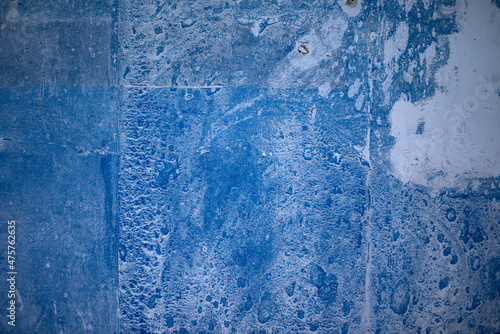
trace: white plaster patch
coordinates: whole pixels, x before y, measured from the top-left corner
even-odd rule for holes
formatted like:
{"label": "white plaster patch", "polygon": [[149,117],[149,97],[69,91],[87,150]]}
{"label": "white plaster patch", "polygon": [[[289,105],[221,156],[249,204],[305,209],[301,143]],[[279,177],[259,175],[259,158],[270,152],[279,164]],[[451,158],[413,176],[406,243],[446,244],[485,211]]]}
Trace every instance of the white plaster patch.
{"label": "white plaster patch", "polygon": [[332,89],[330,83],[326,82],[318,87],[318,92],[321,97],[326,98],[327,98]]}
{"label": "white plaster patch", "polygon": [[[438,71],[435,78],[441,89],[432,98],[416,103],[408,102],[404,96],[393,106],[390,116],[391,122],[391,134],[397,141],[391,151],[391,161],[394,175],[403,182],[423,185],[432,188],[436,191],[442,188],[454,188],[465,189],[474,178],[498,177],[500,173],[500,99],[499,95],[500,83],[500,10],[488,0],[478,0],[466,7],[463,0],[458,5],[462,17],[460,32],[450,36],[450,56],[447,64]],[[432,59],[436,53],[432,44],[421,57],[421,61]]]}

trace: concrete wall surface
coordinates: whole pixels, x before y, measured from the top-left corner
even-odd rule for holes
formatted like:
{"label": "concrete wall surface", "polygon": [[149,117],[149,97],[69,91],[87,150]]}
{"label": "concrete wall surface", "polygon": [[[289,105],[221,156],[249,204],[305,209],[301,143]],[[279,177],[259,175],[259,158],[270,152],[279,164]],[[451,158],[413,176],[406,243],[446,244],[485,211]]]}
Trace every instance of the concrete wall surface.
{"label": "concrete wall surface", "polygon": [[500,0],[142,0],[56,1],[0,0],[0,307],[0,333],[231,333],[268,334],[289,333],[500,333]]}

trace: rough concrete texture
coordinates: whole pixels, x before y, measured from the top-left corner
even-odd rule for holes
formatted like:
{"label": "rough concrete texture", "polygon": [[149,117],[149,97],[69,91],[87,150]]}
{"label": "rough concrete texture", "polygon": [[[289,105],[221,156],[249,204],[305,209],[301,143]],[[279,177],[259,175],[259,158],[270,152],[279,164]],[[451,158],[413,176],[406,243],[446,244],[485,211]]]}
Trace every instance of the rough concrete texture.
{"label": "rough concrete texture", "polygon": [[[0,317],[1,332],[24,333],[420,333],[500,333],[500,135],[500,2],[488,0],[394,0],[364,1],[360,0],[122,1],[55,1],[48,3],[17,0],[0,2],[0,182],[1,196],[0,271],[8,279],[7,221],[16,220],[17,241],[16,326],[9,326],[7,316]],[[7,309],[9,282],[0,279],[0,303]]]}

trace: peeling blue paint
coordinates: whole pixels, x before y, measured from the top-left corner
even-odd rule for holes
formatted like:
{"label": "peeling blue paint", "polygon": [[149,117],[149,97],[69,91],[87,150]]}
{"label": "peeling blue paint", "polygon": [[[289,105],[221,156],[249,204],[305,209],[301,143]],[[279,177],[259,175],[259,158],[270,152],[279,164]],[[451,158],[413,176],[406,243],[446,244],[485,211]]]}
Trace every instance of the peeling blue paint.
{"label": "peeling blue paint", "polygon": [[[47,4],[17,0],[0,3],[0,194],[0,219],[18,221],[17,327],[8,326],[6,316],[0,317],[1,332],[220,333],[386,333],[497,332],[500,292],[498,151],[494,135],[482,146],[467,146],[467,142],[486,141],[477,135],[498,123],[499,68],[483,68],[476,61],[457,62],[457,41],[470,41],[472,50],[491,45],[484,55],[497,51],[500,40],[473,34],[474,12],[484,18],[485,26],[499,28],[499,0],[395,1],[246,0],[53,2]],[[460,169],[451,155],[455,152],[469,168]],[[0,254],[2,275],[7,274],[6,252]],[[467,91],[459,83],[473,77]],[[2,228],[0,240],[7,240],[7,228]],[[1,293],[0,304],[7,305],[7,295]],[[454,101],[438,100],[460,94]],[[431,165],[438,156],[444,164]],[[4,279],[0,291],[9,290]],[[459,76],[470,69],[471,77]]]}

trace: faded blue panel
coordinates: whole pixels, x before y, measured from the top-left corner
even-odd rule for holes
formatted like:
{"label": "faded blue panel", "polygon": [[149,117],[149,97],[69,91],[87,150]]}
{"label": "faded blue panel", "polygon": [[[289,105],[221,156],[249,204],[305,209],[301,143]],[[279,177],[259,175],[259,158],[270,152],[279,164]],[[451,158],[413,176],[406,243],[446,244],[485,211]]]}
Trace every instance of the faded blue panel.
{"label": "faded blue panel", "polygon": [[145,89],[128,89],[122,123],[122,147],[120,189],[121,234],[120,243],[121,332],[230,332],[247,333],[260,330],[283,332],[316,330],[334,332],[348,326],[354,331],[360,331],[363,310],[366,252],[365,227],[368,209],[367,175],[368,167],[357,146],[364,147],[367,130],[367,119],[341,98],[346,92],[333,91],[330,99],[323,99],[314,91],[251,89]]}
{"label": "faded blue panel", "polygon": [[117,258],[117,182],[118,164],[116,91],[109,89],[92,89],[79,87],[17,88],[0,89],[0,127],[1,131],[0,154],[0,218],[2,222],[0,236],[5,249],[0,255],[2,276],[0,287],[2,291],[0,302],[6,310],[8,285],[6,279],[7,271],[7,220],[16,219],[16,327],[8,326],[5,312],[0,319],[1,332],[23,333],[90,332],[117,332],[118,285]]}
{"label": "faded blue panel", "polygon": [[118,11],[112,1],[87,2],[83,1],[3,1],[0,5],[0,52],[2,56],[0,63],[0,86],[37,85],[43,86],[56,85],[115,86],[117,81],[117,40],[116,27]]}
{"label": "faded blue panel", "polygon": [[[0,2],[0,99],[0,194],[1,244],[6,250],[0,253],[1,289],[7,293],[7,219],[16,219],[16,296],[14,300],[5,293],[1,294],[0,303],[6,312],[1,316],[0,332],[25,333],[99,332],[118,333],[118,225],[117,186],[119,154],[118,141],[118,90],[108,87],[116,85],[117,53],[117,5],[112,1],[15,1]],[[15,327],[7,324],[7,303],[16,300]]]}

